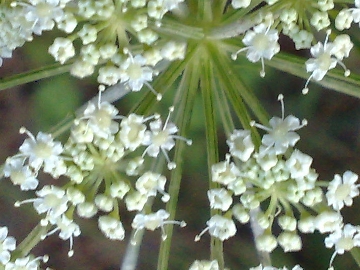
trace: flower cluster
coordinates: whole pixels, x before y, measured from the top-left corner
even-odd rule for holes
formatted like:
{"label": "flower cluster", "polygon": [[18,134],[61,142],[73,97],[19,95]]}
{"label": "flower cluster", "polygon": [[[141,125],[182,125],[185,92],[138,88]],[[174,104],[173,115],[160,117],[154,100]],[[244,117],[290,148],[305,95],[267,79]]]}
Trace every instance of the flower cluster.
{"label": "flower cluster", "polygon": [[[256,18],[252,19],[250,25],[255,25],[250,29],[246,30],[242,41],[245,46],[230,56],[235,60],[240,52],[247,51],[246,56],[250,62],[257,62],[261,60],[262,68],[260,73],[261,77],[265,77],[264,59],[271,60],[273,56],[280,51],[280,47],[278,43],[279,33],[283,33],[292,39],[297,50],[304,49],[309,49],[313,57],[306,62],[306,71],[312,73],[303,90],[304,95],[308,92],[307,86],[310,80],[321,81],[329,70],[334,68],[338,64],[342,66],[345,70],[345,76],[349,76],[350,72],[345,66],[342,61],[345,57],[348,57],[353,45],[348,34],[341,34],[335,37],[333,42],[327,42],[330,34],[331,21],[329,17],[329,12],[335,10],[335,1],[331,0],[306,1],[300,5],[291,1],[270,0],[266,1],[269,8],[265,11],[259,14]],[[342,9],[336,17],[335,26],[339,31],[350,28],[352,22],[360,23],[360,2],[355,0],[355,8]],[[231,2],[233,9],[247,9],[250,5],[252,1],[244,1],[234,0]],[[313,33],[314,29],[318,32],[326,30],[327,34],[324,44],[317,40]]]}
{"label": "flower cluster", "polygon": [[[62,65],[71,58],[75,57],[71,69],[71,74],[77,77],[83,78],[94,73],[96,66],[101,66],[98,72],[98,83],[106,85],[112,85],[123,81],[131,91],[139,91],[144,84],[154,92],[149,83],[158,72],[155,67],[161,61],[171,61],[184,58],[186,43],[162,38],[157,31],[162,24],[162,18],[167,12],[177,9],[182,0],[153,0],[143,1],[131,0],[121,1],[101,0],[97,1],[85,0],[78,1],[62,0],[25,0],[12,2],[10,6],[0,5],[0,22],[6,32],[1,34],[0,43],[0,60],[5,57],[10,57],[14,49],[23,45],[25,41],[32,41],[33,34],[41,35],[43,31],[51,30],[56,27],[67,35],[67,37],[57,37],[47,51]],[[133,49],[132,40],[136,40],[141,46]],[[75,48],[74,43],[81,43],[80,48]],[[161,95],[157,93],[159,100]]]}
{"label": "flower cluster", "polygon": [[[232,124],[231,113],[233,108],[241,123],[248,123],[247,107],[254,107],[254,116],[264,116],[252,94],[244,87],[239,94],[247,106],[239,107],[230,99],[231,109],[226,100],[236,97],[237,84],[242,83],[226,56],[230,54],[234,61],[243,54],[252,63],[261,63],[260,76],[265,77],[265,61],[273,61],[274,67],[288,69],[275,62],[280,52],[280,37],[284,35],[291,39],[296,50],[307,49],[311,58],[305,60],[304,68],[310,75],[303,88],[306,95],[310,81],[319,82],[338,65],[344,69],[344,77],[351,75],[343,61],[349,57],[354,44],[347,30],[354,24],[360,24],[360,1],[312,0],[294,1],[276,0],[254,1],[248,0],[212,1],[158,0],[2,0],[0,4],[0,67],[4,58],[10,58],[15,49],[47,31],[54,30],[58,33],[47,50],[57,63],[55,67],[65,65],[70,74],[81,79],[90,76],[96,77],[101,89],[115,85],[124,86],[126,92],[137,92],[146,87],[160,100],[172,83],[177,85],[174,104],[180,104],[177,116],[186,130],[192,102],[179,102],[182,96],[192,100],[199,87],[202,95],[211,90],[204,100],[207,124],[215,124],[205,132],[216,130],[215,123],[210,123],[217,105],[227,130]],[[134,231],[132,242],[135,246],[140,231],[160,229],[163,241],[168,237],[164,228],[169,224],[185,225],[184,221],[171,220],[175,212],[175,206],[153,210],[153,200],[159,196],[164,204],[171,199],[166,190],[167,177],[159,170],[164,159],[169,170],[174,170],[177,165],[168,155],[179,139],[190,145],[192,141],[178,135],[178,127],[169,120],[175,107],[170,107],[168,115],[164,121],[152,109],[157,101],[150,99],[136,108],[148,116],[132,113],[123,117],[112,103],[101,100],[101,90],[98,101],[89,103],[72,124],[69,137],[65,143],[58,142],[49,134],[40,132],[35,136],[23,127],[19,132],[28,136],[19,149],[19,153],[7,159],[1,172],[23,191],[35,191],[35,198],[15,202],[15,207],[30,202],[41,217],[40,226],[44,231],[39,238],[44,239],[56,232],[61,239],[70,241],[69,256],[73,255],[73,242],[81,233],[77,218],[96,218],[101,232],[110,240],[124,240],[123,211],[135,212],[131,225]],[[297,149],[296,145],[300,138],[297,132],[308,123],[292,115],[285,116],[283,98],[281,94],[282,117],[273,117],[264,125],[251,121],[251,129],[236,129],[229,133],[227,143],[229,150],[224,160],[211,166],[211,189],[206,192],[213,215],[206,223],[206,228],[194,238],[197,242],[205,232],[223,242],[237,233],[236,222],[256,224],[260,229],[254,234],[257,250],[271,253],[278,245],[286,252],[301,250],[303,244],[299,233],[312,233],[316,231],[326,235],[324,246],[335,249],[330,261],[330,269],[336,255],[360,246],[360,228],[345,222],[341,212],[344,207],[352,205],[359,193],[358,176],[349,170],[342,175],[336,174],[331,182],[319,181],[310,156]],[[0,262],[6,269],[38,269],[41,258],[18,258],[10,253],[16,250],[15,240],[7,235],[7,228],[1,227],[0,234],[1,245]],[[203,261],[196,260],[189,269],[217,270],[224,268],[221,260]],[[39,181],[43,172],[58,180],[49,184]],[[267,266],[263,263],[250,270],[288,270]],[[256,128],[265,132],[261,138],[253,132]],[[208,147],[209,157],[216,153],[215,147]],[[157,83],[152,85],[153,80],[159,75]],[[292,270],[302,270],[297,264]],[[218,96],[219,102],[212,103]]]}
{"label": "flower cluster", "polygon": [[[298,231],[305,233],[313,233],[316,229],[321,233],[329,233],[325,240],[326,247],[330,248],[335,246],[335,251],[330,263],[330,267],[335,256],[360,245],[360,231],[358,227],[343,223],[343,218],[339,211],[345,206],[352,206],[353,198],[359,195],[359,187],[356,183],[358,177],[354,172],[346,171],[343,176],[337,175],[328,185],[326,193],[321,189],[322,183],[317,181],[318,175],[311,166],[312,158],[294,147],[300,137],[295,131],[307,124],[305,119],[301,124],[299,119],[291,115],[284,117],[284,108],[281,94],[279,97],[282,105],[282,118],[274,117],[270,119],[268,127],[253,122],[252,125],[269,132],[263,135],[260,146],[257,151],[252,139],[250,130],[235,130],[226,141],[230,149],[225,161],[212,165],[212,181],[219,184],[220,188],[210,189],[207,193],[211,208],[223,213],[212,216],[208,222],[206,229],[197,236],[196,241],[207,231],[213,236],[223,241],[235,235],[237,231],[233,217],[242,224],[249,223],[251,215],[262,230],[261,234],[255,237],[257,249],[266,252],[272,252],[279,244],[285,252],[302,250],[302,241]],[[274,233],[274,227],[281,231],[278,235]]]}
{"label": "flower cluster", "polygon": [[[97,104],[89,103],[81,116],[74,120],[69,139],[64,145],[56,141],[48,134],[40,133],[35,137],[23,127],[20,132],[27,133],[30,138],[26,139],[19,149],[20,153],[7,159],[4,170],[4,175],[23,190],[33,190],[37,188],[39,182],[37,176],[40,171],[48,173],[55,178],[65,176],[70,180],[64,186],[46,185],[36,192],[37,197],[20,202],[16,202],[16,206],[26,203],[32,203],[36,211],[43,216],[40,225],[45,226],[51,225],[53,229],[42,236],[42,239],[58,231],[61,239],[70,241],[69,257],[73,254],[73,238],[80,235],[80,229],[74,220],[74,213],[83,218],[89,218],[97,214],[99,229],[110,239],[123,240],[125,232],[119,211],[119,201],[123,201],[128,211],[142,212],[149,199],[161,194],[163,202],[167,202],[170,197],[165,191],[166,177],[151,170],[144,170],[147,164],[145,156],[156,157],[162,152],[168,162],[169,169],[174,169],[177,165],[169,160],[168,153],[175,145],[175,138],[191,142],[175,134],[178,130],[176,126],[170,122],[170,112],[164,124],[158,114],[147,117],[131,113],[128,117],[118,115],[118,110],[108,102],[101,102],[100,93]],[[162,209],[155,213],[146,215],[142,213],[135,216],[132,226],[138,230],[145,228],[151,230],[161,228],[165,240],[164,225],[169,224],[178,224],[185,227],[185,223],[168,220],[169,214]]]}

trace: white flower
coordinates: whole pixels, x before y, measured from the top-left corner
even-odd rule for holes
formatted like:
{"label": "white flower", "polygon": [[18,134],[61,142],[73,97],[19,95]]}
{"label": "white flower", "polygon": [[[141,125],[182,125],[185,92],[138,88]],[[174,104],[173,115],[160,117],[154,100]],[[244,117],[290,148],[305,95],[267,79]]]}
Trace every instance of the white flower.
{"label": "white flower", "polygon": [[160,151],[161,150],[165,157],[168,163],[168,168],[172,169],[176,168],[176,164],[169,159],[167,152],[171,150],[175,145],[175,139],[179,139],[185,141],[189,146],[193,142],[184,138],[174,134],[178,132],[178,128],[173,123],[169,122],[170,114],[174,109],[172,106],[169,111],[170,111],[168,116],[164,124],[162,123],[161,119],[157,119],[151,122],[150,123],[150,131],[146,131],[144,141],[144,145],[148,145],[143,155],[147,154],[152,157],[157,157]]}
{"label": "white flower", "polygon": [[345,29],[349,29],[350,28],[354,18],[350,10],[348,9],[344,9],[340,11],[335,20],[335,27],[339,30],[341,31]]}
{"label": "white flower", "polygon": [[166,8],[162,2],[166,0],[150,0],[147,6],[148,10],[147,10],[149,17],[151,17],[157,20],[160,20],[164,15],[167,11]]}
{"label": "white flower", "polygon": [[333,232],[328,236],[325,239],[325,246],[328,248],[332,248],[334,245],[336,253],[341,254],[352,249],[354,247],[359,247],[360,245],[360,239],[359,228],[350,224],[346,224],[341,228],[339,228]]}
{"label": "white flower", "polygon": [[297,223],[295,218],[291,216],[284,215],[279,217],[278,220],[279,225],[283,230],[294,231],[296,228]]}
{"label": "white flower", "polygon": [[208,198],[210,202],[210,207],[213,209],[219,209],[222,211],[227,211],[231,205],[233,200],[232,199],[231,195],[226,189],[222,188],[220,189],[211,189],[207,192]]}
{"label": "white flower", "polygon": [[100,229],[104,234],[106,237],[112,240],[123,240],[125,236],[125,231],[121,222],[118,220],[110,216],[100,216],[98,220],[98,225]]}
{"label": "white flower", "polygon": [[[97,105],[91,102],[90,101],[82,116],[79,120],[87,120],[87,126],[92,132],[95,136],[106,139],[117,132],[119,129],[119,124],[113,120],[118,118],[118,110],[111,104],[107,102],[100,102],[100,96],[99,101]],[[75,122],[75,124],[79,124],[79,122]],[[91,137],[91,133],[87,135]],[[87,133],[86,131],[84,135]]]}
{"label": "white flower", "polygon": [[47,225],[50,219],[55,219],[61,216],[68,208],[67,202],[69,201],[64,190],[55,186],[44,186],[42,189],[36,192],[38,198],[31,199],[20,202],[16,202],[15,205],[17,207],[24,203],[28,203],[32,202],[35,209],[39,214],[46,213],[46,216],[41,222],[42,225]]}
{"label": "white flower", "polygon": [[195,260],[191,265],[189,269],[190,270],[220,270],[218,262],[216,260],[210,261],[203,260],[199,261],[200,260]]}
{"label": "white flower", "polygon": [[145,172],[142,176],[138,178],[135,185],[137,190],[142,194],[148,197],[155,196],[156,196],[157,192],[159,192],[163,195],[162,200],[165,202],[169,200],[169,195],[165,193],[164,189],[166,183],[166,179],[163,175],[155,173],[148,171],[149,172]]}
{"label": "white flower", "polygon": [[301,250],[302,246],[302,242],[300,236],[293,232],[289,232],[285,231],[280,234],[277,239],[279,244],[284,250],[284,252],[288,252],[297,251]]}
{"label": "white flower", "polygon": [[85,195],[78,189],[73,186],[69,186],[66,191],[66,195],[71,203],[74,205],[77,205],[81,203],[85,202]]}
{"label": "white flower", "polygon": [[274,146],[275,154],[281,154],[285,152],[289,146],[293,147],[300,138],[298,134],[293,132],[303,127],[303,123],[301,125],[299,119],[292,115],[290,115],[285,118],[273,117],[269,120],[269,124],[271,128],[268,129],[269,134],[265,134],[262,139],[262,143],[267,147]]}
{"label": "white flower", "polygon": [[273,235],[269,234],[262,234],[256,238],[256,246],[259,251],[269,252],[269,253],[273,251],[277,246],[277,241],[275,237]]}
{"label": "white flower", "polygon": [[312,33],[307,31],[303,29],[304,30],[301,30],[292,35],[291,37],[295,44],[295,48],[298,50],[311,47],[311,43],[314,37]]}
{"label": "white flower", "polygon": [[241,175],[240,171],[232,161],[230,164],[230,155],[226,155],[226,161],[225,161],[212,165],[212,181],[215,182],[226,185],[228,185],[233,182],[237,180]]}
{"label": "white flower", "polygon": [[102,84],[109,85],[114,85],[119,82],[119,81],[121,77],[121,70],[117,67],[112,65],[110,66],[104,66],[99,69],[99,74],[97,78],[97,81]]}
{"label": "white flower", "polygon": [[94,216],[97,212],[98,210],[94,203],[88,202],[85,202],[78,204],[76,208],[77,214],[81,217],[86,218],[90,218]]}
{"label": "white flower", "polygon": [[4,176],[6,177],[10,177],[10,179],[14,185],[20,185],[21,190],[35,190],[38,185],[38,181],[36,177],[37,175],[33,172],[29,166],[25,165],[24,164],[24,159],[20,158],[8,158],[6,161],[4,168]]}
{"label": "white flower", "polygon": [[[148,26],[148,18],[144,13],[143,15],[139,15],[131,21],[131,25],[133,29],[137,32],[138,32],[144,29]],[[135,1],[132,1],[132,5],[134,2]],[[144,1],[143,1],[144,3],[146,2]]]}
{"label": "white flower", "polygon": [[258,163],[263,171],[267,172],[277,165],[278,161],[279,161],[278,157],[275,153],[275,151],[269,151],[269,148],[262,145],[261,145],[259,150],[259,154],[257,153],[254,155],[256,159],[257,165]]}
{"label": "white flower", "polygon": [[250,221],[250,215],[248,210],[244,208],[241,204],[237,204],[232,207],[232,213],[235,218],[240,222],[244,224]]}
{"label": "white flower", "polygon": [[255,147],[252,141],[251,134],[250,130],[234,130],[229,139],[226,141],[229,147],[229,150],[232,156],[239,158],[241,161],[245,162],[249,159],[255,148]]}
{"label": "white flower", "polygon": [[340,228],[337,229],[328,236],[325,239],[325,245],[327,248],[331,248],[335,245],[335,250],[331,258],[330,262],[330,266],[331,266],[334,259],[337,254],[344,254],[345,251],[348,251],[355,247],[360,247],[360,239],[359,228],[350,224],[347,224]]}
{"label": "white flower", "polygon": [[8,236],[8,228],[6,227],[0,227],[0,262],[5,265],[6,264],[9,262],[11,256],[9,252],[15,250],[16,246],[16,241],[14,237]]}
{"label": "white flower", "polygon": [[76,60],[72,65],[70,70],[70,74],[74,76],[79,78],[83,78],[89,76],[93,74],[95,69],[94,65],[86,61],[82,60]]}
{"label": "white flower", "polygon": [[285,162],[286,166],[290,173],[292,178],[296,179],[303,178],[310,172],[310,167],[313,159],[310,156],[303,153],[297,149],[295,149],[292,153],[289,159]]}
{"label": "white flower", "polygon": [[93,26],[90,24],[84,24],[81,30],[77,33],[80,38],[81,38],[83,45],[85,45],[89,44],[93,42],[97,39],[97,28]]}
{"label": "white flower", "polygon": [[161,49],[160,53],[161,57],[170,61],[178,60],[183,60],[185,56],[186,48],[186,43],[181,43],[172,41],[168,41]]}
{"label": "white flower", "polygon": [[121,122],[120,127],[119,137],[124,146],[132,151],[133,151],[137,148],[143,143],[145,137],[146,125],[143,123],[148,120],[142,116],[134,114],[130,114],[128,117],[124,117]]}
{"label": "white flower", "polygon": [[64,64],[67,60],[75,55],[75,49],[71,40],[66,38],[61,38],[59,37],[54,40],[53,44],[49,47],[48,52],[54,57],[56,61],[61,62],[59,63]]}
{"label": "white flower", "polygon": [[48,236],[53,234],[58,231],[60,231],[59,233],[59,237],[63,240],[67,240],[69,239],[70,248],[69,249],[68,255],[69,257],[73,256],[74,253],[73,248],[73,237],[75,237],[79,236],[81,232],[79,227],[74,221],[67,218],[66,215],[61,215],[61,216],[55,219],[50,219],[51,224],[52,224],[56,226],[53,230],[48,232],[46,235],[42,236],[42,240],[43,239]]}
{"label": "white flower", "polygon": [[232,54],[232,58],[235,60],[237,58],[237,54],[243,51],[247,50],[247,58],[252,62],[258,62],[260,59],[262,64],[262,69],[260,74],[263,78],[265,76],[264,65],[264,59],[271,59],[274,55],[280,51],[280,47],[278,43],[279,35],[277,31],[262,23],[254,27],[253,30],[248,30],[245,35],[242,41],[247,46]]}
{"label": "white flower", "polygon": [[70,12],[64,12],[64,15],[61,17],[60,18],[56,18],[57,27],[61,30],[65,31],[67,33],[72,33],[76,27],[77,26],[77,22],[76,18],[74,14]]}
{"label": "white flower", "polygon": [[164,225],[169,224],[176,224],[181,226],[182,227],[186,226],[186,223],[184,221],[178,222],[180,221],[167,220],[170,216],[170,214],[164,210],[160,208],[156,213],[152,213],[147,215],[141,213],[136,215],[132,223],[132,228],[136,229],[136,231],[134,235],[134,239],[136,234],[139,230],[140,230],[145,228],[149,230],[153,231],[158,228],[161,228],[162,232],[162,238],[164,241],[167,237],[167,236],[164,229]]}
{"label": "white flower", "polygon": [[235,235],[236,231],[236,227],[234,221],[231,219],[229,219],[219,215],[215,215],[210,218],[210,219],[206,224],[208,225],[200,234],[195,237],[195,241],[199,241],[201,237],[205,232],[209,231],[209,234],[220,239],[222,241],[226,240]]}
{"label": "white flower", "polygon": [[307,216],[309,217],[301,218],[298,222],[298,229],[303,233],[313,233],[315,230],[315,217],[311,216]]}
{"label": "white flower", "polygon": [[[44,166],[44,172],[50,173],[57,167],[63,165],[63,161],[60,155],[63,151],[63,147],[61,143],[54,141],[51,135],[45,133],[39,132],[35,138],[29,131],[24,128],[20,128],[20,133],[26,133],[30,138],[26,139],[23,143],[19,148],[20,152],[19,156],[23,156],[29,158],[29,165],[37,172],[43,164]],[[63,173],[67,172],[65,170]]]}
{"label": "white flower", "polygon": [[122,181],[118,181],[113,183],[110,185],[110,193],[111,197],[116,198],[123,199],[123,197],[127,194],[130,189],[130,186],[126,183]]}
{"label": "white flower", "polygon": [[323,233],[332,232],[342,227],[343,223],[342,224],[343,219],[340,213],[334,212],[327,211],[323,212],[317,216],[316,217],[314,221],[315,228],[319,230],[320,233]]}
{"label": "white flower", "polygon": [[14,2],[13,6],[19,5],[25,7],[24,13],[25,19],[33,24],[33,32],[38,35],[41,35],[43,30],[51,30],[55,25],[54,21],[60,21],[64,18],[64,13],[59,0],[29,0],[30,4],[22,2]]}
{"label": "white flower", "polygon": [[231,4],[234,9],[245,8],[249,6],[251,2],[251,0],[232,0],[231,3]]}
{"label": "white flower", "polygon": [[351,206],[353,202],[353,198],[359,195],[358,185],[354,184],[358,181],[358,175],[350,171],[346,171],[342,177],[336,173],[333,180],[329,183],[328,188],[326,195],[327,200],[329,206],[332,206],[334,210],[340,210],[345,206]]}
{"label": "white flower", "polygon": [[282,111],[282,116],[281,118],[273,116],[269,121],[270,128],[253,122],[251,122],[252,125],[262,129],[268,132],[268,134],[265,134],[262,139],[262,144],[266,147],[260,152],[265,152],[269,150],[273,146],[273,150],[276,155],[285,153],[289,146],[292,147],[299,141],[300,137],[295,131],[301,128],[307,124],[307,121],[304,119],[301,124],[299,119],[292,115],[288,115],[285,119],[284,116],[284,110],[283,95],[279,95],[278,99],[281,103]]}
{"label": "white flower", "polygon": [[[348,55],[349,49],[350,44],[348,47],[339,46],[335,46],[338,45],[327,41],[330,31],[328,31],[324,44],[319,42],[315,45],[311,47],[310,51],[313,58],[308,59],[305,64],[307,72],[312,72],[305,85],[303,91],[305,95],[308,91],[307,85],[312,78],[317,81],[321,81],[329,70],[334,68],[339,63],[343,67],[345,71],[344,75],[349,77],[350,72],[341,61],[343,56]],[[337,58],[337,56],[341,56],[341,59]],[[346,48],[344,52],[342,51]]]}
{"label": "white flower", "polygon": [[354,44],[352,43],[350,38],[349,35],[345,34],[344,34],[337,36],[333,42],[333,44],[335,48],[333,53],[337,59],[341,60],[345,57],[348,57],[352,48]]}
{"label": "white flower", "polygon": [[355,23],[359,23],[359,27],[360,25],[360,2],[359,0],[355,0],[355,7],[357,8],[354,8],[350,9],[352,13],[353,18]]}
{"label": "white flower", "polygon": [[317,31],[319,31],[329,26],[330,24],[329,16],[327,12],[323,11],[323,12],[318,11],[313,13],[311,18],[310,23],[315,27]]}
{"label": "white flower", "polygon": [[144,84],[150,86],[148,82],[152,81],[153,71],[151,67],[146,66],[146,59],[140,55],[136,55],[134,58],[129,52],[129,57],[124,61],[120,67],[120,76],[121,82],[125,83],[132,91],[140,91]]}
{"label": "white flower", "polygon": [[95,197],[94,202],[98,209],[99,209],[105,212],[109,212],[113,210],[114,206],[114,202],[113,198],[108,196],[104,194],[97,194]]}
{"label": "white flower", "polygon": [[135,191],[127,195],[125,198],[126,207],[128,211],[136,211],[134,210],[140,211],[143,209],[148,199],[148,197],[144,194],[139,193],[141,192]]}

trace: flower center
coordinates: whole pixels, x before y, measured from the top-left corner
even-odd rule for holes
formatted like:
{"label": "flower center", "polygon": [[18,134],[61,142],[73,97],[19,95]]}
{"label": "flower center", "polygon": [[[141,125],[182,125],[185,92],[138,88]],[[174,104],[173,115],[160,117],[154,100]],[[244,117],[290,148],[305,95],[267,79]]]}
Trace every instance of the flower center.
{"label": "flower center", "polygon": [[11,179],[13,183],[18,185],[23,183],[25,182],[27,178],[25,174],[21,171],[13,171],[11,174]]}
{"label": "flower center", "polygon": [[285,136],[286,136],[288,132],[288,128],[284,122],[283,122],[277,126],[273,129],[271,133],[272,133],[273,138],[277,141],[282,141]]}
{"label": "flower center", "polygon": [[329,53],[325,52],[320,56],[318,57],[320,64],[319,63],[319,68],[322,70],[329,70],[331,63],[331,55]]}
{"label": "flower center", "polygon": [[142,124],[138,125],[140,124],[132,124],[130,130],[128,134],[128,137],[129,141],[136,141],[138,139],[139,135],[139,134],[143,128],[143,125]]}
{"label": "flower center", "polygon": [[268,47],[269,40],[265,33],[259,33],[254,37],[253,41],[253,45],[254,47],[257,51],[263,51],[267,49]]}
{"label": "flower center", "polygon": [[343,185],[339,185],[335,192],[335,198],[340,201],[345,200],[350,194],[351,190],[350,185],[346,184],[341,184]]}
{"label": "flower center", "polygon": [[167,139],[168,141],[169,134],[167,130],[163,130],[158,133],[159,134],[154,135],[153,140],[153,144],[157,146],[160,146],[166,143]]}
{"label": "flower center", "polygon": [[49,208],[53,208],[58,207],[61,201],[61,199],[57,196],[53,194],[49,194],[44,197],[44,205],[45,205]]}
{"label": "flower center", "polygon": [[247,151],[247,147],[244,143],[244,141],[240,138],[239,138],[235,140],[234,139],[235,149],[241,152],[245,151],[246,149]]}
{"label": "flower center", "polygon": [[354,242],[352,238],[350,237],[344,237],[340,239],[337,243],[337,247],[346,251],[351,250],[354,246]]}
{"label": "flower center", "polygon": [[44,18],[49,18],[51,14],[52,10],[53,7],[50,5],[46,3],[38,3],[40,4],[36,5],[36,12],[39,17]]}
{"label": "flower center", "polygon": [[99,126],[105,129],[109,127],[111,124],[111,119],[112,119],[110,115],[106,110],[102,109],[98,109],[95,113],[95,119],[96,121]]}
{"label": "flower center", "polygon": [[52,154],[52,148],[47,144],[43,142],[38,142],[34,147],[34,152],[36,156],[42,159],[45,159],[51,156]]}
{"label": "flower center", "polygon": [[130,79],[131,80],[135,80],[139,79],[142,75],[142,70],[140,65],[136,63],[131,63],[133,64],[130,64],[127,70],[128,75]]}

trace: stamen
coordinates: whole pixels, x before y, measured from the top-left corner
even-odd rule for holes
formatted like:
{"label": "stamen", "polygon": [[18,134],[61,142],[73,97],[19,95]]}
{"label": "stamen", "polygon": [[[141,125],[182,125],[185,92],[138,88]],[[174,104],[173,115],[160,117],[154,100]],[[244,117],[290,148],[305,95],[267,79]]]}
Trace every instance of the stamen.
{"label": "stamen", "polygon": [[248,50],[248,47],[244,47],[246,48],[242,48],[237,51],[236,52],[231,54],[231,58],[232,60],[236,60],[239,53],[244,52],[242,51]]}
{"label": "stamen", "polygon": [[309,90],[308,85],[313,76],[313,73],[312,73],[307,80],[303,89],[302,90],[302,94],[304,95],[308,94]]}
{"label": "stamen", "polygon": [[144,82],[144,83],[150,90],[150,91],[156,95],[156,98],[159,102],[162,98],[162,94],[158,93],[148,82]]}
{"label": "stamen", "polygon": [[19,129],[19,133],[22,134],[27,134],[29,138],[35,142],[36,140],[33,134],[28,130],[24,127],[22,127]]}
{"label": "stamen", "polygon": [[26,200],[21,201],[17,201],[14,203],[14,207],[19,207],[23,204],[27,203],[31,203],[35,202],[36,199],[28,199]]}
{"label": "stamen", "polygon": [[284,119],[284,103],[283,98],[284,98],[283,94],[279,94],[278,99],[280,101],[281,105],[281,110],[282,114],[281,112],[282,118],[283,121]]}
{"label": "stamen", "polygon": [[326,35],[324,43],[324,50],[326,50],[326,46],[329,38],[330,33],[331,35],[331,31],[329,28],[326,32]]}
{"label": "stamen", "polygon": [[201,239],[202,235],[204,235],[209,229],[209,227],[206,227],[200,234],[196,235],[194,241],[197,242]]}
{"label": "stamen", "polygon": [[265,76],[265,72],[264,59],[265,58],[261,57],[261,64],[262,68],[260,72],[260,77],[264,78]]}

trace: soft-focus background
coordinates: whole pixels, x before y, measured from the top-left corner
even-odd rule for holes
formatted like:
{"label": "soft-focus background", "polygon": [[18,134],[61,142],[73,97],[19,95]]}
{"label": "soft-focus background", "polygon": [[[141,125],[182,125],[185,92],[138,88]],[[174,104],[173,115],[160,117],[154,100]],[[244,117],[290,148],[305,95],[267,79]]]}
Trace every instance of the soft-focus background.
{"label": "soft-focus background", "polygon": [[[341,174],[348,169],[360,174],[360,138],[359,134],[360,122],[360,100],[318,87],[314,83],[310,83],[310,92],[306,97],[300,93],[305,81],[269,68],[264,79],[260,78],[258,74],[261,65],[249,65],[245,60],[243,65],[239,65],[239,73],[245,73],[248,79],[247,83],[255,90],[262,103],[271,115],[281,116],[281,109],[277,97],[281,92],[285,97],[285,113],[308,119],[308,126],[299,131],[301,139],[297,146],[301,151],[310,155],[314,158],[313,166],[319,174],[319,179],[330,181],[335,173]],[[24,126],[35,134],[39,131],[48,131],[57,123],[97,93],[95,78],[79,81],[65,74],[0,92],[0,163],[4,162],[7,156],[15,154],[25,137],[18,133],[19,127]],[[200,232],[209,218],[208,203],[206,195],[208,176],[204,148],[203,115],[200,98],[194,111],[190,136],[193,141],[193,146],[187,148],[184,174],[181,189],[177,219],[186,221],[188,226],[184,228],[175,228],[169,269],[174,270],[188,269],[189,265],[196,259],[207,259],[209,254],[209,235],[204,235],[200,242],[193,242],[194,236]],[[118,269],[130,235],[130,226],[133,215],[127,213],[123,208],[123,216],[128,234],[123,242],[108,241],[98,230],[96,220],[77,220],[82,229],[82,234],[75,239],[75,255],[71,258],[66,257],[69,243],[58,239],[56,235],[49,237],[32,252],[37,255],[50,254],[48,266],[56,269],[95,270],[109,270]],[[20,192],[17,187],[13,187],[7,178],[0,182],[0,226],[9,226],[9,234],[15,236],[19,243],[40,220],[30,204],[18,208],[13,207],[14,201],[34,197],[33,192]],[[326,269],[333,250],[324,249],[323,235],[303,235],[303,251],[284,255],[279,248],[275,250],[273,258],[274,266],[292,266],[299,262],[305,269]],[[0,70],[1,78],[54,62],[46,52],[52,38],[46,36],[15,51],[14,58],[6,60]],[[224,243],[226,265],[232,269],[245,269],[258,265],[249,229],[245,226],[238,226],[238,235]],[[160,230],[153,232],[147,232],[141,250],[138,269],[155,269],[160,238]],[[360,197],[350,209],[345,209],[346,222],[360,225]],[[335,259],[336,269],[355,269],[356,265],[348,253]],[[121,114],[126,114],[138,95],[133,94],[117,104]],[[360,73],[359,59],[354,51],[352,57],[346,60],[347,66],[355,73]],[[224,134],[219,124],[220,160],[223,160],[227,149]],[[159,112],[166,116],[168,105],[165,100],[160,103]],[[282,45],[292,51],[292,46],[284,39]],[[43,176],[43,181],[52,181]]]}

